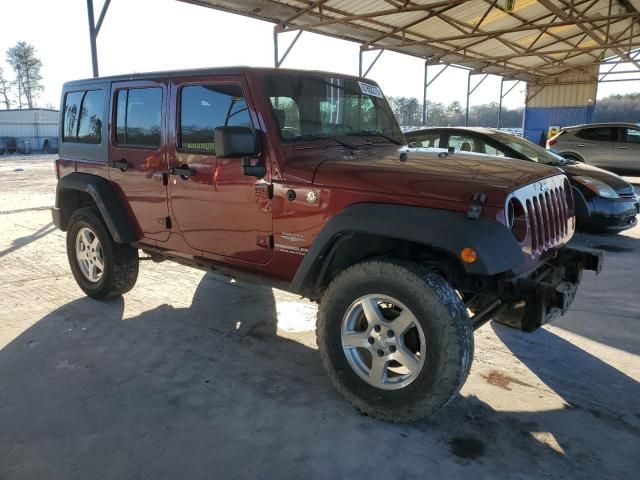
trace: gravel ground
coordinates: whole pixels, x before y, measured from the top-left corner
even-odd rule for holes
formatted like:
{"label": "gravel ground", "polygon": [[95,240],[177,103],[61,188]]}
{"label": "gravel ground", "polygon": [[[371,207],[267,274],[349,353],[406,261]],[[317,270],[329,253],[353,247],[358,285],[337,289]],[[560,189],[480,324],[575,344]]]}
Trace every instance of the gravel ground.
{"label": "gravel ground", "polygon": [[73,281],[66,262],[63,233],[54,229],[47,208],[53,201],[55,186],[51,156],[0,157],[0,479],[138,478],[426,478],[570,478],[635,479],[640,469],[640,286],[640,228],[615,236],[576,235],[575,243],[607,249],[605,269],[599,277],[587,272],[575,303],[566,317],[529,335],[490,323],[475,332],[476,350],[472,372],[460,395],[444,410],[429,420],[410,425],[388,425],[360,415],[337,396],[322,372],[314,341],[315,305],[279,290],[226,281],[176,264],[143,262],[137,286],[122,299],[103,303],[83,297]]}

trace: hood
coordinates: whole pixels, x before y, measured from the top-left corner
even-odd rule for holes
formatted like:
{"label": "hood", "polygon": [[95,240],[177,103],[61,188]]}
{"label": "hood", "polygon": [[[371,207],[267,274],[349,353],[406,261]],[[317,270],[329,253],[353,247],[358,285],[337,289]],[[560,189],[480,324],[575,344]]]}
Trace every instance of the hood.
{"label": "hood", "polygon": [[618,193],[633,193],[633,186],[619,176],[603,169],[582,163],[574,163],[576,164],[565,165],[560,167],[567,175],[570,178],[574,176],[582,176],[589,177],[602,182],[610,186]]}
{"label": "hood", "polygon": [[[476,192],[487,195],[487,205],[503,207],[506,195],[517,188],[547,177],[561,173],[559,169],[538,164],[478,154],[458,153],[444,155],[442,150],[410,149],[395,146],[389,147],[344,152],[337,158],[339,149],[315,149],[323,152],[323,159],[309,153],[298,162],[290,158],[285,171],[302,181],[302,172],[306,171],[314,185],[416,197],[426,197],[444,201],[468,203]],[[400,152],[406,152],[407,161],[400,160]],[[327,159],[328,150],[335,155]]]}

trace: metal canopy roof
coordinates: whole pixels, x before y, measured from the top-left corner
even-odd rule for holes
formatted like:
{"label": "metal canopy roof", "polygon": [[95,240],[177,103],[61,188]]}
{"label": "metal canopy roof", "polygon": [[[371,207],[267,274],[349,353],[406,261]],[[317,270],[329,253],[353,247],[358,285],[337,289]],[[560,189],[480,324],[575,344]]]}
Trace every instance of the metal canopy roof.
{"label": "metal canopy roof", "polygon": [[633,50],[640,46],[640,0],[454,0],[446,1],[424,0],[178,0],[185,2],[244,15],[276,23],[275,32],[310,31],[360,43],[363,51],[386,49],[426,59],[429,64],[452,64],[471,68],[476,73],[490,73],[531,82],[540,82],[566,72],[592,66],[614,56],[640,70],[640,59],[636,62]]}

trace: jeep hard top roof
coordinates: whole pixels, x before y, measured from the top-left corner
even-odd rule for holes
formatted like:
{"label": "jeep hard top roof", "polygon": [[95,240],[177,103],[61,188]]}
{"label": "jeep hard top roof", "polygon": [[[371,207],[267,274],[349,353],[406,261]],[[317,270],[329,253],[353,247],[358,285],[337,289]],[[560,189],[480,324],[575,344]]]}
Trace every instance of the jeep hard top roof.
{"label": "jeep hard top roof", "polygon": [[147,72],[127,74],[81,79],[66,82],[63,87],[67,87],[90,83],[113,82],[165,78],[216,75],[243,75],[247,73],[288,75],[320,75],[324,76],[329,75],[356,80],[362,80],[377,85],[377,83],[373,80],[346,74],[331,72],[313,70],[291,69],[260,67],[238,66],[207,68],[176,70]]}

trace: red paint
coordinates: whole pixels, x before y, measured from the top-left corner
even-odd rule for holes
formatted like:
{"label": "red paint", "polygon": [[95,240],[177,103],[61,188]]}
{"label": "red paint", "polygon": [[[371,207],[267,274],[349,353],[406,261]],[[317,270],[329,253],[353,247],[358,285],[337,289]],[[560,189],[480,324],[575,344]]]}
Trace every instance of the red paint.
{"label": "red paint", "polygon": [[[438,157],[437,153],[409,151],[407,161],[399,161],[399,147],[386,141],[364,145],[359,150],[351,151],[330,140],[317,140],[291,145],[281,144],[269,105],[260,90],[261,77],[270,69],[245,69],[243,73],[215,74],[189,73],[113,83],[112,94],[119,88],[156,85],[162,87],[164,92],[162,146],[158,150],[126,148],[116,145],[113,131],[109,136],[109,161],[126,159],[130,166],[126,173],[99,162],[90,164],[68,159],[57,161],[61,177],[76,169],[110,178],[119,193],[140,236],[139,246],[163,249],[168,254],[198,259],[203,264],[218,265],[260,274],[278,280],[291,281],[305,253],[327,221],[349,205],[366,202],[392,203],[466,212],[474,192],[487,194],[487,202],[482,214],[503,221],[505,200],[508,194],[518,187],[557,173],[556,169],[516,161],[476,159],[471,155]],[[243,175],[240,158],[226,158],[180,151],[176,143],[180,86],[187,84],[219,83],[232,82],[242,86],[260,146],[259,161],[266,165],[267,173],[263,179]],[[158,174],[167,174],[171,168],[186,165],[196,171],[195,175],[186,179],[169,174],[167,186],[157,179]],[[111,100],[110,131],[115,123],[115,95]],[[312,189],[319,195],[316,202],[310,203],[304,197]],[[160,219],[170,216],[171,228],[166,229]],[[295,201],[286,199],[289,189],[297,193]],[[273,198],[265,194],[267,185],[273,185]],[[270,249],[270,234],[277,248]]]}

